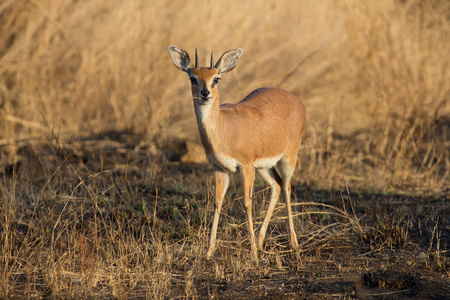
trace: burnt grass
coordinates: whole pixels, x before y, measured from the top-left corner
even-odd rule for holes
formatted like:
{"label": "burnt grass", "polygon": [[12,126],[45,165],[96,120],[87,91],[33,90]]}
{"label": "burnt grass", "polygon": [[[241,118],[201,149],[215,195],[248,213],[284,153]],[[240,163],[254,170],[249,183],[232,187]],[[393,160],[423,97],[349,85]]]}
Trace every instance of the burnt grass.
{"label": "burnt grass", "polygon": [[[162,298],[190,297],[194,298],[247,299],[450,299],[450,193],[422,195],[409,194],[402,191],[380,192],[349,187],[338,190],[326,190],[294,183],[293,191],[297,202],[314,202],[332,206],[347,212],[355,224],[344,218],[325,213],[333,210],[326,206],[294,206],[300,249],[297,253],[289,250],[284,221],[275,221],[269,226],[266,245],[261,253],[259,266],[237,267],[248,263],[248,245],[244,214],[240,200],[241,193],[238,176],[232,182],[218,233],[219,245],[212,261],[205,261],[203,257],[175,254],[168,267],[170,278]],[[20,156],[14,161],[3,160],[0,172],[2,197],[0,205],[1,215],[15,215],[6,226],[5,216],[0,227],[3,244],[7,235],[9,251],[4,250],[2,255],[17,255],[25,246],[29,248],[39,244],[44,249],[52,243],[50,232],[33,227],[35,222],[46,218],[47,226],[58,232],[58,217],[62,214],[73,230],[80,232],[95,232],[101,238],[110,230],[120,231],[123,235],[141,239],[150,245],[157,229],[161,245],[189,247],[204,247],[207,243],[213,198],[210,166],[204,165],[182,164],[176,160],[183,151],[178,142],[165,142],[152,152],[151,144],[142,144],[142,137],[114,132],[82,139],[68,141],[64,145],[57,141],[48,144],[24,142],[17,151]],[[7,263],[14,271],[9,275],[10,292],[2,297],[73,298],[120,298],[107,283],[100,281],[97,286],[78,291],[76,287],[54,291],[45,278],[45,270],[38,267],[41,262],[31,257],[27,264],[37,266],[32,292],[29,291],[29,274],[21,271],[21,265],[12,259]],[[143,278],[133,285],[123,282],[126,297],[139,299],[152,296],[147,292],[155,282]],[[255,203],[255,215],[262,211],[264,205]],[[70,203],[64,201],[54,195],[69,195]],[[283,206],[279,203],[280,211],[273,218],[284,216]],[[71,245],[60,244],[58,249],[62,252]],[[130,273],[138,262],[129,261]],[[95,252],[99,260],[106,259],[104,254]],[[263,191],[256,195],[261,200],[267,193]],[[265,187],[257,182],[256,191]],[[102,199],[94,206],[91,199]],[[238,225],[228,230],[231,223]],[[120,251],[112,247],[109,252]],[[83,266],[78,261],[80,273]],[[95,223],[102,219],[101,226]],[[317,232],[312,237],[308,232]],[[315,214],[319,210],[325,214]]]}

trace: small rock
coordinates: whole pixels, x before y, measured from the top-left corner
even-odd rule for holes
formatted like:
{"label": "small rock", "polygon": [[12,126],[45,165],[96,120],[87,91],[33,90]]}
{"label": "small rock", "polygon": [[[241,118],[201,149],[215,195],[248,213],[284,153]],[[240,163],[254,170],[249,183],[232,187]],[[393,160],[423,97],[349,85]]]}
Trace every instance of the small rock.
{"label": "small rock", "polygon": [[428,258],[428,256],[423,252],[421,252],[417,254],[416,257],[416,258],[420,260],[424,260]]}

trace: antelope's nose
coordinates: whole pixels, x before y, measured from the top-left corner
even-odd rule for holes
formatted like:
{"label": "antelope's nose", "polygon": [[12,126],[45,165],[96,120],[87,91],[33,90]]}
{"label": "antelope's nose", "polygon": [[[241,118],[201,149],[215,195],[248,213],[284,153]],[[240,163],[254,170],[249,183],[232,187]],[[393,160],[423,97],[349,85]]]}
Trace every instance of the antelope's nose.
{"label": "antelope's nose", "polygon": [[210,93],[210,91],[208,90],[203,90],[202,89],[201,94],[203,97],[208,97]]}

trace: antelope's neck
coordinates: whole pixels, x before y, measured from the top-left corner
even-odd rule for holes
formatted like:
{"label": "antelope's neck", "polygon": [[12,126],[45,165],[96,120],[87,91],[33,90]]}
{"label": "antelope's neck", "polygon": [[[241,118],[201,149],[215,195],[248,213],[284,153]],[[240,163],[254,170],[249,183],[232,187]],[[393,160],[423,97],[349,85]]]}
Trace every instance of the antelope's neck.
{"label": "antelope's neck", "polygon": [[197,123],[202,143],[207,153],[210,154],[213,152],[213,148],[217,147],[214,137],[218,137],[219,133],[220,133],[217,127],[217,125],[220,120],[220,110],[219,101],[218,97],[217,97],[204,102],[203,100],[197,99],[194,100],[194,105]]}

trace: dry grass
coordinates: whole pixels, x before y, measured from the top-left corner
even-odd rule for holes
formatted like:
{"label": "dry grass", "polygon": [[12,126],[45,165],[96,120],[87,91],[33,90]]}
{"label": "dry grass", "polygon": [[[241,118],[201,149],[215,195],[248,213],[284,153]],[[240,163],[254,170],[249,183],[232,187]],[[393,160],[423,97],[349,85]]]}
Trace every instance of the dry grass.
{"label": "dry grass", "polygon": [[[450,5],[444,1],[379,1],[362,4],[358,1],[293,2],[267,1],[209,1],[190,3],[183,1],[43,1],[5,0],[0,7],[0,298],[132,298],[261,297],[312,296],[319,298],[443,297],[449,278],[448,246],[450,242],[449,215],[450,169],[450,41]],[[203,261],[213,203],[211,176],[207,166],[178,163],[184,144],[199,143],[187,79],[173,67],[166,47],[172,43],[190,51],[197,47],[202,62],[211,50],[218,54],[239,46],[245,51],[236,69],[225,77],[220,89],[223,102],[237,102],[258,86],[279,86],[302,97],[308,112],[307,128],[294,183],[296,199],[296,225],[302,249],[296,254],[288,250],[283,205],[277,207],[258,270],[249,263],[248,245],[238,180],[227,201],[219,232],[220,246],[213,262]],[[257,223],[261,221],[268,193],[264,189],[256,194]]]}

